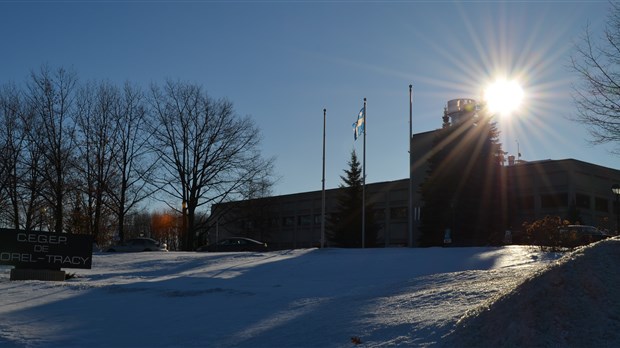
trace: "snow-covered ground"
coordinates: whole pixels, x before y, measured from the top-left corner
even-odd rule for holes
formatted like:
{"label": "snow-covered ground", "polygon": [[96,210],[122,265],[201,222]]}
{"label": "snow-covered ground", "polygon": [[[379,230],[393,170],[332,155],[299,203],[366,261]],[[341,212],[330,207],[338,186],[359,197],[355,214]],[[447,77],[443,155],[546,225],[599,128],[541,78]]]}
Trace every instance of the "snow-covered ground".
{"label": "snow-covered ground", "polygon": [[363,347],[406,346],[620,346],[620,271],[620,240],[609,240],[571,253],[557,262],[559,255],[543,253],[531,247],[476,248],[374,249],[357,250],[327,249],[290,250],[264,253],[203,253],[179,252],[159,253],[95,254],[91,270],[66,270],[78,276],[65,282],[9,281],[9,267],[0,267],[0,347],[132,347],[136,346],[261,347],[353,347],[352,337],[358,337]]}

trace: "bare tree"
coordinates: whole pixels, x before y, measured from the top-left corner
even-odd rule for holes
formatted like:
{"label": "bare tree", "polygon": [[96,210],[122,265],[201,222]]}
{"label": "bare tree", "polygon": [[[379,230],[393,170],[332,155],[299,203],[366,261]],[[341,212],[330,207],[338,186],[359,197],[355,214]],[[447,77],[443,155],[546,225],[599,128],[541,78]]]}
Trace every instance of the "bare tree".
{"label": "bare tree", "polygon": [[[571,68],[580,78],[580,82],[574,86],[573,98],[578,111],[574,120],[587,126],[592,136],[592,143],[597,144],[620,142],[620,4],[609,2],[612,7],[607,20],[603,34],[600,38],[593,36],[588,25],[580,41],[575,47],[575,51],[571,58]],[[617,144],[616,153],[620,152]]]}
{"label": "bare tree", "polygon": [[137,88],[126,82],[114,109],[114,116],[116,131],[116,140],[117,146],[112,163],[115,175],[115,185],[109,187],[108,193],[111,199],[110,206],[117,219],[119,240],[124,240],[125,217],[142,202],[156,192],[153,185],[153,174],[158,162],[156,156],[149,147],[148,116],[143,93]]}
{"label": "bare tree", "polygon": [[37,121],[33,110],[27,104],[27,108],[21,116],[21,122],[26,140],[22,151],[21,160],[17,163],[20,167],[19,172],[18,184],[19,194],[21,201],[21,210],[23,213],[23,228],[27,230],[36,229],[45,229],[50,230],[50,220],[48,214],[48,205],[43,198],[43,191],[45,187],[45,183],[42,174],[44,163],[44,149],[40,147],[36,140],[42,136],[42,132],[41,128],[37,126]]}
{"label": "bare tree", "polygon": [[24,133],[19,121],[22,113],[23,105],[20,94],[15,85],[4,85],[0,91],[0,204],[2,217],[14,228],[20,228],[19,198],[18,179],[20,178],[19,171],[19,160],[22,155],[22,151],[24,144]]}
{"label": "bare tree", "polygon": [[81,191],[74,201],[73,214],[74,221],[87,220],[81,224],[86,228],[85,232],[92,235],[95,241],[99,241],[100,233],[104,232],[111,213],[107,209],[107,192],[113,181],[114,169],[112,164],[117,145],[117,130],[114,118],[114,110],[119,98],[119,90],[108,83],[90,83],[81,88],[76,101],[77,107],[75,120],[77,128],[76,136],[79,160],[76,167],[80,174],[77,179],[77,184]]}
{"label": "bare tree", "polygon": [[[266,160],[261,157],[259,149],[260,139],[258,128],[250,118],[237,116],[231,102],[223,99],[215,100],[211,98],[197,85],[168,81],[162,88],[152,87],[151,98],[154,117],[153,132],[153,144],[161,159],[162,178],[161,187],[164,192],[180,201],[183,230],[185,239],[183,249],[192,250],[197,229],[196,211],[207,204],[219,203],[232,198],[239,198],[242,190],[248,190],[249,182],[262,181],[272,171],[272,160]],[[169,207],[178,211],[180,206],[168,203]]]}
{"label": "bare tree", "polygon": [[23,94],[14,84],[4,85],[0,92],[0,137],[1,141],[0,164],[0,196],[2,200],[2,214],[11,227],[29,230],[36,228],[42,228],[45,212],[41,197],[43,185],[40,173],[42,154],[39,147],[31,140],[38,138],[35,125],[34,114],[25,102]]}
{"label": "bare tree", "polygon": [[[77,99],[77,109],[76,122],[78,129],[79,147],[79,166],[83,198],[79,201],[88,221],[87,230],[96,240],[103,242],[109,238],[110,227],[115,227],[119,240],[124,240],[125,216],[141,202],[156,191],[152,188],[150,177],[157,163],[149,151],[145,102],[142,92],[128,83],[121,89],[106,82],[89,84],[81,89]],[[79,211],[73,211],[74,221],[78,221]],[[81,208],[78,203],[73,209]]]}
{"label": "bare tree", "polygon": [[74,147],[74,123],[73,119],[75,91],[77,80],[75,74],[61,68],[52,71],[49,67],[43,66],[38,73],[32,72],[26,95],[27,101],[34,114],[34,127],[30,130],[34,133],[30,138],[43,155],[44,162],[41,168],[40,173],[45,185],[42,195],[51,208],[53,221],[53,230],[58,233],[63,232],[64,206],[67,192],[72,189],[68,183],[68,179],[71,173]]}
{"label": "bare tree", "polygon": [[149,237],[153,237],[152,230],[152,219],[154,212],[139,212],[133,211],[125,216],[125,223],[124,230],[126,234],[127,238],[132,238],[144,236]]}

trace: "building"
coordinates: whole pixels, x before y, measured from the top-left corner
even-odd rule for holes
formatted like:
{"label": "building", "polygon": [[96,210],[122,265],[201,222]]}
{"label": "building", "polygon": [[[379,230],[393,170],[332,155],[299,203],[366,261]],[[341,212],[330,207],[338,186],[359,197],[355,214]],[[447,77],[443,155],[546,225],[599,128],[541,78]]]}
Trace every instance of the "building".
{"label": "building", "polygon": [[613,184],[620,183],[620,171],[573,159],[546,160],[521,163],[506,167],[511,194],[515,197],[516,205],[513,217],[513,225],[516,229],[525,221],[532,221],[550,215],[568,218],[571,214],[570,210],[574,209],[576,217],[581,224],[596,226],[600,228],[615,232],[618,228],[616,218],[618,211],[616,200],[612,193],[611,188]]}
{"label": "building", "polygon": [[[535,161],[529,162],[514,160],[514,156],[509,156],[507,164],[502,167],[506,188],[511,201],[507,206],[510,229],[517,232],[525,222],[539,219],[549,215],[577,219],[583,224],[595,226],[615,232],[618,228],[616,218],[618,211],[616,199],[611,190],[612,185],[620,182],[620,171],[572,159]],[[244,236],[265,241],[276,248],[302,248],[319,246],[321,241],[322,191],[316,191],[219,204],[212,207],[212,219],[216,220],[216,228],[208,234],[209,244],[228,236]],[[428,171],[428,159],[434,152],[434,142],[437,130],[412,135],[410,163],[412,186],[415,191],[411,193],[413,207],[409,210],[409,179],[366,184],[366,201],[373,204],[373,214],[380,227],[378,241],[380,246],[389,247],[415,245],[420,234],[417,226],[424,211],[419,188],[425,179]],[[448,127],[478,116],[475,101],[470,99],[457,99],[449,101],[443,115],[443,127]],[[338,209],[337,200],[339,189],[326,190],[326,212],[327,218]],[[413,242],[409,239],[408,217],[411,212],[413,219]]]}
{"label": "building", "polygon": [[[233,202],[215,205],[211,214],[218,220],[216,232],[209,233],[210,243],[228,236],[243,236],[268,242],[273,248],[303,248],[321,246],[322,191],[315,191],[271,197],[239,202]],[[379,234],[380,246],[405,246],[408,242],[407,226],[408,222],[408,179],[394,181],[366,184],[367,201],[375,206],[373,213],[380,227]],[[326,211],[327,219],[337,208],[337,197],[340,189],[326,190]]]}

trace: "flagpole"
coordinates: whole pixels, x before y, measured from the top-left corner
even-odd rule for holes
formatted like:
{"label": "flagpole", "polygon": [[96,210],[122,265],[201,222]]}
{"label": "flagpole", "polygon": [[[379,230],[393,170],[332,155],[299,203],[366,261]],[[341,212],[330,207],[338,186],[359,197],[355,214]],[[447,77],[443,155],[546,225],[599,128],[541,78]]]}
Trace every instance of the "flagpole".
{"label": "flagpole", "polygon": [[322,201],[321,224],[321,248],[324,248],[325,244],[325,212],[326,208],[325,187],[325,151],[326,145],[325,147],[326,131],[326,110],[324,107],[323,112],[324,112],[323,119],[323,141],[322,164]]}
{"label": "flagpole", "polygon": [[414,247],[414,242],[413,238],[414,234],[414,229],[413,206],[413,181],[412,166],[413,162],[412,145],[412,98],[413,94],[412,90],[412,86],[410,83],[409,88],[409,135],[408,139],[409,153],[409,215],[409,247]]}
{"label": "flagpole", "polygon": [[366,195],[365,191],[366,175],[366,139],[367,117],[366,119],[367,113],[366,109],[367,105],[367,101],[364,97],[364,105],[363,109],[364,111],[363,120],[364,124],[363,131],[364,135],[363,146],[363,166],[362,181],[363,179],[362,186],[362,248],[365,248],[365,210],[366,206],[365,201]]}

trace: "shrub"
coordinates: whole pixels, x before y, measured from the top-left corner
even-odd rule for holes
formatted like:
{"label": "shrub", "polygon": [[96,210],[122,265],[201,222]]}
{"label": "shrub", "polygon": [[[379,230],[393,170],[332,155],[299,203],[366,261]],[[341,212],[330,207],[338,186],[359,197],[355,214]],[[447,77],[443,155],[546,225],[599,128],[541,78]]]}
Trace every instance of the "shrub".
{"label": "shrub", "polygon": [[576,245],[575,241],[576,235],[572,234],[564,234],[560,232],[561,228],[568,225],[569,221],[563,220],[557,216],[546,216],[545,218],[537,220],[531,223],[525,222],[523,226],[526,236],[526,241],[530,244],[539,246],[542,251],[561,251],[567,248],[571,248]]}

